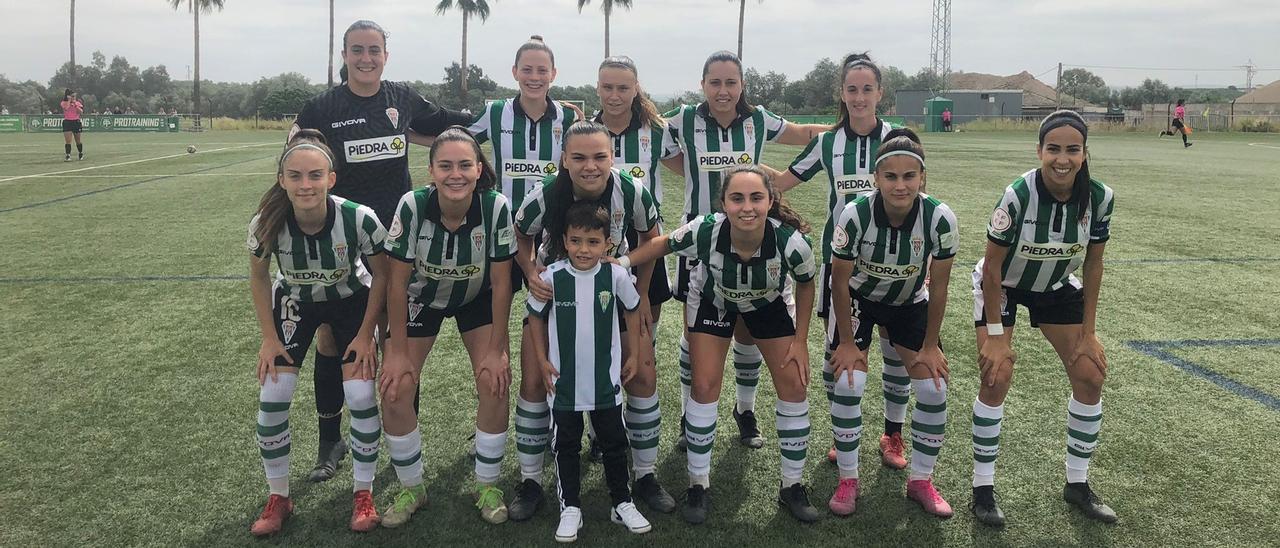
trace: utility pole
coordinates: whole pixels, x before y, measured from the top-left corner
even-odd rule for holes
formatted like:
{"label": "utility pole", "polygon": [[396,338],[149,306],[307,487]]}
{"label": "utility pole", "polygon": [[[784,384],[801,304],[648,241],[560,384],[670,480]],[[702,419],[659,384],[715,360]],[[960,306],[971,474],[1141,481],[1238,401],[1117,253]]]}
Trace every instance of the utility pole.
{"label": "utility pole", "polygon": [[1243,65],[1237,66],[1237,68],[1243,68],[1246,72],[1246,85],[1245,92],[1253,90],[1253,78],[1257,71],[1256,66],[1250,58],[1247,63]]}
{"label": "utility pole", "polygon": [[933,7],[931,42],[931,70],[938,76],[941,87],[940,91],[949,87],[948,80],[951,64],[951,0],[934,0]]}
{"label": "utility pole", "polygon": [[1057,71],[1056,90],[1055,90],[1057,105],[1057,109],[1062,109],[1062,81],[1063,63],[1059,62],[1058,65]]}

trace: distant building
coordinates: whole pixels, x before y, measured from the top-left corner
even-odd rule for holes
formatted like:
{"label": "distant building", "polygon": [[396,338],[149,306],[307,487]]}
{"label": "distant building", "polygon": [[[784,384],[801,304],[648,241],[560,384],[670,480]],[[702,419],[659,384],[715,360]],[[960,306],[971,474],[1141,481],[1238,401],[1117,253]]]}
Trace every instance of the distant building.
{"label": "distant building", "polygon": [[[954,102],[952,109],[953,124],[958,127],[966,123],[987,118],[1019,118],[1023,116],[1023,92],[1019,90],[946,90],[937,94]],[[907,123],[923,125],[925,118],[925,102],[935,95],[929,90],[898,90],[895,95],[895,107],[897,112]]]}

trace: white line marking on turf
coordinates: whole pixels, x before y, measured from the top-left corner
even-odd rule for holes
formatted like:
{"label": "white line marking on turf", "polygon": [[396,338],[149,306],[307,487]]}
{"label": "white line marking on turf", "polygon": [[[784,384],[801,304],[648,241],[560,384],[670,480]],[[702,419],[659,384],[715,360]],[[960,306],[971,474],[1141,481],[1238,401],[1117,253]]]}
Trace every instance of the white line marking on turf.
{"label": "white line marking on turf", "polygon": [[1272,144],[1256,143],[1249,143],[1249,146],[1252,146],[1280,150],[1280,146],[1270,145]]}
{"label": "white line marking on turf", "polygon": [[[23,179],[45,177],[86,171],[142,163],[191,155],[191,153],[181,153],[157,157],[82,168],[39,174],[16,176],[0,179],[0,183],[15,181]],[[278,145],[278,142],[272,142],[260,143],[214,149],[201,152],[201,154],[205,154],[224,151],[273,145]]]}

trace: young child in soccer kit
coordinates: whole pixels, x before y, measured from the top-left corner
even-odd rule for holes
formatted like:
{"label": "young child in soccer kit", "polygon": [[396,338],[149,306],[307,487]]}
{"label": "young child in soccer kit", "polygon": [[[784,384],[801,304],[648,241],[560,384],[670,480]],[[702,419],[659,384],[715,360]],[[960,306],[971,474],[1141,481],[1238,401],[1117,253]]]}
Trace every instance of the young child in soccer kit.
{"label": "young child in soccer kit", "polygon": [[602,263],[608,244],[609,215],[595,202],[577,202],[567,209],[564,234],[551,234],[551,257],[559,257],[539,277],[553,288],[553,299],[548,302],[529,294],[528,309],[534,349],[546,386],[552,418],[552,443],[556,464],[561,516],[554,538],[560,542],[574,542],[583,526],[580,493],[580,458],[584,425],[582,412],[588,413],[603,455],[604,473],[612,504],[611,520],[627,527],[633,533],[647,533],[652,526],[633,504],[628,487],[627,433],[622,420],[622,385],[634,375],[637,362],[633,354],[623,363],[617,307],[622,305],[632,348],[638,348],[640,330],[638,309],[640,298],[628,269],[616,264]]}

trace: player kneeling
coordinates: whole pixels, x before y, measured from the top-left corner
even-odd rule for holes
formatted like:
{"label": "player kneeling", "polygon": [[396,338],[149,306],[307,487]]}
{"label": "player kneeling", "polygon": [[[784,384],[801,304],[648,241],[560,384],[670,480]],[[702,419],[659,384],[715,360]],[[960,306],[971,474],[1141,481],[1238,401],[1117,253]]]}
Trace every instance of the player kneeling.
{"label": "player kneeling", "polygon": [[633,504],[628,487],[627,433],[622,420],[622,385],[636,375],[637,361],[634,352],[624,360],[616,306],[622,306],[631,348],[640,348],[639,297],[629,270],[616,264],[602,263],[608,246],[609,216],[598,203],[582,201],[570,205],[565,215],[563,234],[549,233],[549,257],[558,259],[539,275],[542,281],[553,288],[553,299],[544,302],[531,292],[528,299],[529,323],[535,353],[551,403],[553,449],[556,463],[561,516],[555,537],[558,542],[574,542],[583,526],[580,497],[580,460],[583,432],[583,411],[588,413],[603,455],[604,473],[612,504],[611,519],[635,533],[646,533],[653,527]]}
{"label": "player kneeling", "polygon": [[[289,461],[291,436],[288,418],[299,369],[319,326],[329,324],[340,348],[346,348],[341,366],[345,399],[351,414],[350,437],[355,492],[351,529],[368,532],[380,522],[371,495],[381,431],[373,380],[377,364],[373,331],[385,301],[385,263],[380,254],[386,234],[372,209],[329,194],[336,180],[332,154],[319,131],[302,130],[290,140],[279,162],[277,181],[265,195],[250,225],[247,246],[252,254],[250,284],[256,313],[263,339],[258,358],[257,375],[261,386],[257,436],[270,494],[266,507],[250,530],[260,537],[278,532],[294,508],[289,496]],[[274,283],[270,282],[268,268],[273,254],[279,267]],[[366,257],[373,276],[360,259]]]}

